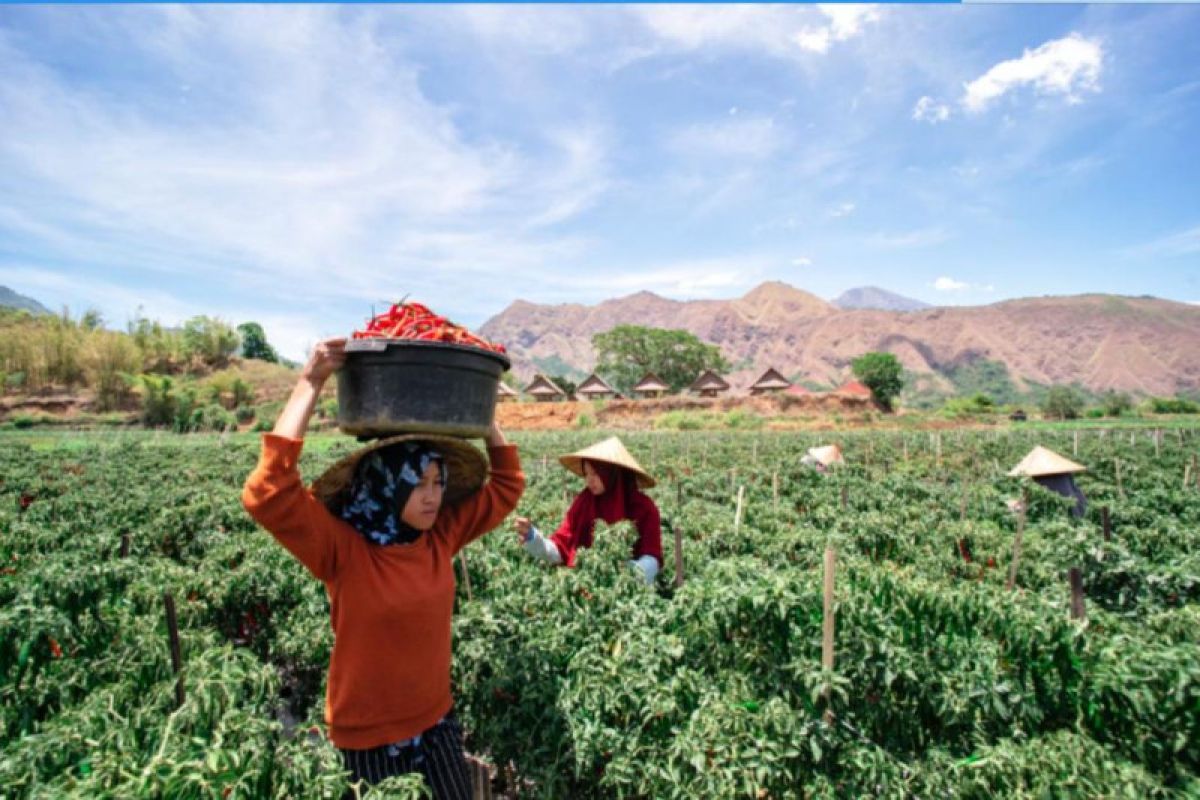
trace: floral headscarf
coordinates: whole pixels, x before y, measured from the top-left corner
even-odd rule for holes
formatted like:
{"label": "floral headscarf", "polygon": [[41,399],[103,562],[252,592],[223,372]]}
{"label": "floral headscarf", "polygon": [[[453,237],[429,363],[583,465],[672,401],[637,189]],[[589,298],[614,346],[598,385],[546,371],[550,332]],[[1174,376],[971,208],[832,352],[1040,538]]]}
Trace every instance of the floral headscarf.
{"label": "floral headscarf", "polygon": [[439,468],[439,481],[444,488],[449,476],[443,456],[428,444],[415,441],[405,441],[371,452],[358,463],[350,489],[349,498],[340,513],[341,518],[350,524],[371,542],[382,546],[413,542],[422,532],[401,521],[401,513],[412,492],[429,466],[435,462]]}

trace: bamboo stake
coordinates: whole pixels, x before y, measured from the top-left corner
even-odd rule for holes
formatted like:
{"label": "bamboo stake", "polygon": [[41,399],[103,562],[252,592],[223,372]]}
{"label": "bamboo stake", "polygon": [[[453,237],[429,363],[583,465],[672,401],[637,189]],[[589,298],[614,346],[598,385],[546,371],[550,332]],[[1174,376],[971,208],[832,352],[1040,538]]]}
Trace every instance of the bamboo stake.
{"label": "bamboo stake", "polygon": [[675,572],[674,585],[677,589],[682,586],[684,582],[684,572],[683,543],[681,530],[671,524],[675,547],[674,551],[675,565]]}
{"label": "bamboo stake", "polygon": [[1197,455],[1193,454],[1191,462],[1192,470],[1192,474],[1196,482],[1196,488],[1200,491],[1200,467],[1198,467],[1198,459]]}
{"label": "bamboo stake", "polygon": [[1079,432],[1077,428],[1073,435],[1073,456],[1078,457],[1079,443]]}
{"label": "bamboo stake", "polygon": [[1018,519],[1018,528],[1014,539],[1012,560],[1011,560],[1009,576],[1006,583],[1006,589],[1011,590],[1015,587],[1015,583],[1022,542],[1026,519],[1026,509],[1027,499],[1023,493],[1022,504]]}
{"label": "bamboo stake", "polygon": [[1114,458],[1115,475],[1119,496],[1123,499],[1125,499],[1125,494],[1123,488],[1121,474],[1120,463],[1119,459]]}
{"label": "bamboo stake", "polygon": [[[827,546],[824,555],[823,627],[822,652],[822,666],[825,671],[830,672],[834,669],[834,631],[835,627],[834,612],[836,553],[833,546]],[[825,719],[828,724],[832,719],[832,711],[830,707],[830,696],[828,690],[823,695],[826,707]]]}
{"label": "bamboo stake", "polygon": [[1111,541],[1111,522],[1109,507],[1105,506],[1101,508],[1102,526],[1104,541]]}
{"label": "bamboo stake", "polygon": [[466,591],[468,603],[472,601],[472,590],[467,560],[466,550],[462,550],[459,554],[460,566]]}
{"label": "bamboo stake", "polygon": [[1161,429],[1156,429],[1154,433],[1155,456],[1157,458],[1161,456]]}
{"label": "bamboo stake", "polygon": [[1069,571],[1069,579],[1071,594],[1071,618],[1075,620],[1086,621],[1086,610],[1080,569],[1072,567]]}
{"label": "bamboo stake", "polygon": [[846,511],[848,507],[848,487],[844,485],[841,488],[841,507],[843,511]]}
{"label": "bamboo stake", "polygon": [[772,478],[773,508],[777,512],[779,501],[779,488],[778,471],[774,471]]}
{"label": "bamboo stake", "polygon": [[176,689],[176,708],[181,707],[185,700],[184,687],[183,683],[181,653],[175,603],[172,595],[168,592],[164,592],[163,596],[168,630],[170,651],[173,673],[177,676]]}
{"label": "bamboo stake", "polygon": [[741,486],[738,488],[737,499],[737,503],[735,515],[735,534],[739,532],[742,518],[745,486]]}
{"label": "bamboo stake", "polygon": [[128,533],[122,533],[121,537],[121,541],[119,554],[122,559],[128,557],[130,548],[130,537]]}

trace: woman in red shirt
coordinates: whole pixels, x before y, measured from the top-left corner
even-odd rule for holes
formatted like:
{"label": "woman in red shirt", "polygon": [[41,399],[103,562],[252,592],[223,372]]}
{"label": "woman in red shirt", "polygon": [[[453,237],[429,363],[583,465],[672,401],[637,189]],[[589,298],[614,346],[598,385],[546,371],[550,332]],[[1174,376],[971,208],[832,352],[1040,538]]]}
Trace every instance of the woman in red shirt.
{"label": "woman in red shirt", "polygon": [[626,518],[634,523],[639,535],[632,549],[631,566],[637,569],[647,584],[652,584],[662,565],[661,526],[659,511],[653,500],[641,490],[655,486],[655,480],[644,470],[615,436],[581,451],[560,457],[560,462],[569,470],[585,478],[585,488],[573,501],[558,529],[547,539],[526,517],[518,517],[515,524],[520,542],[534,556],[554,564],[575,565],[577,550],[592,546],[595,521],[600,518],[610,525]]}
{"label": "woman in red shirt", "polygon": [[513,509],[525,486],[517,452],[493,423],[486,439],[489,464],[478,450],[459,438],[403,435],[371,444],[339,462],[307,489],[296,469],[307,424],[324,381],[344,363],[344,338],[319,343],[271,434],[264,435],[261,459],[243,489],[243,503],[251,515],[326,586],[334,635],[324,710],[330,736],[353,780],[374,784],[392,775],[421,772],[437,798],[470,798],[471,786],[463,751],[461,729],[453,716],[450,680],[451,620],[455,591],[453,556],[470,542],[498,526]]}

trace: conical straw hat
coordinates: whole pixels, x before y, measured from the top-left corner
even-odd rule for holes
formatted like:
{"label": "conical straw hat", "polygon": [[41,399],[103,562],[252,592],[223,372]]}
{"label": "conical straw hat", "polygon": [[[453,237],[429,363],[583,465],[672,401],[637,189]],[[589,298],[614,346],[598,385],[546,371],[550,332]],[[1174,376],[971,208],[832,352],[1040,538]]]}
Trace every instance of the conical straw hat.
{"label": "conical straw hat", "polygon": [[338,510],[341,505],[340,500],[351,484],[357,465],[362,458],[373,451],[404,441],[419,441],[427,443],[441,455],[447,468],[448,479],[443,498],[443,506],[452,505],[466,498],[481,488],[487,476],[488,464],[485,456],[476,448],[460,438],[443,435],[414,433],[395,436],[378,440],[346,456],[327,469],[310,487],[316,498],[332,511]]}
{"label": "conical straw hat", "polygon": [[835,444],[825,446],[810,448],[807,452],[808,455],[815,459],[823,465],[827,467],[836,464],[842,464],[844,461],[840,448]]}
{"label": "conical straw hat", "polygon": [[602,462],[615,465],[630,470],[638,476],[637,481],[641,488],[646,489],[654,487],[657,483],[641,466],[628,451],[620,440],[614,436],[576,452],[559,458],[561,464],[575,474],[583,476],[583,460]]}
{"label": "conical straw hat", "polygon": [[1034,448],[1021,462],[1007,474],[1011,477],[1024,476],[1035,477],[1079,472],[1086,471],[1085,467],[1070,460],[1040,445]]}

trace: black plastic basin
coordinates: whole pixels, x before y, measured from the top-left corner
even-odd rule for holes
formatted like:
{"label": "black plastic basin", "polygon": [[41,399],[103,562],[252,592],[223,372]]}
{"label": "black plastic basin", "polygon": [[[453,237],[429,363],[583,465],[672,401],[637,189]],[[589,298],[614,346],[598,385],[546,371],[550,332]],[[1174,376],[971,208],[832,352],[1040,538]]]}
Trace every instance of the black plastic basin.
{"label": "black plastic basin", "polygon": [[347,359],[338,374],[338,423],[343,432],[361,437],[382,436],[413,432],[425,432],[464,437],[484,437],[493,419],[499,380],[512,363],[505,355],[478,348],[455,344],[394,339],[351,339],[346,346]]}

